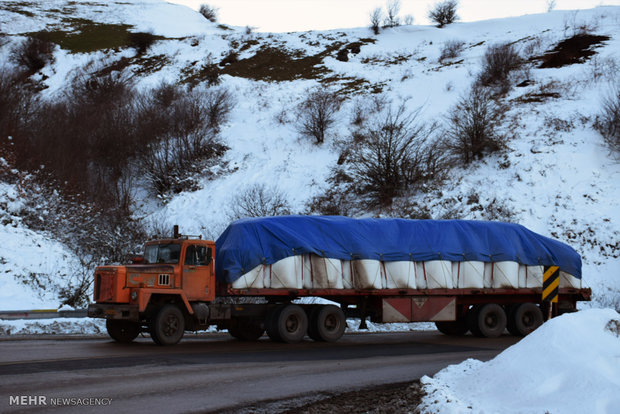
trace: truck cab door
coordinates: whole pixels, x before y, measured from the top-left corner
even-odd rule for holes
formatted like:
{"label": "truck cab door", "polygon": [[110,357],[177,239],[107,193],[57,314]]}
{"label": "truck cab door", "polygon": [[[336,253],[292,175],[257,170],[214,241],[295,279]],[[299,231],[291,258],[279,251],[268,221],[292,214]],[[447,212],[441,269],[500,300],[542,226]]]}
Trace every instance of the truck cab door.
{"label": "truck cab door", "polygon": [[214,299],[215,293],[214,275],[213,266],[214,262],[213,257],[213,247],[205,244],[192,243],[186,246],[183,268],[183,278],[182,287],[189,301],[210,301]]}

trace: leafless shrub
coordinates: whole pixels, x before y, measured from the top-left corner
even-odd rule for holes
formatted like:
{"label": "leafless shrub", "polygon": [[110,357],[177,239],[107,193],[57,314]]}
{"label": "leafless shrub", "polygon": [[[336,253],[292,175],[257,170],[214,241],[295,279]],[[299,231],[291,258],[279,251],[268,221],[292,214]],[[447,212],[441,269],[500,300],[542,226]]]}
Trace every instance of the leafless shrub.
{"label": "leafless shrub", "polygon": [[386,5],[387,13],[384,24],[385,27],[396,27],[400,25],[400,19],[397,14],[400,12],[401,4],[400,0],[388,0]]}
{"label": "leafless shrub", "polygon": [[414,16],[410,14],[409,14],[404,17],[404,24],[407,25],[413,25],[414,21]]}
{"label": "leafless shrub", "polygon": [[40,71],[42,69],[49,63],[53,62],[53,52],[55,45],[51,42],[33,37],[29,37],[12,50],[10,56],[13,61],[25,69],[28,73],[33,74]]}
{"label": "leafless shrub", "polygon": [[[13,69],[6,66],[0,67],[0,136],[4,139],[9,136],[18,138],[19,130],[27,124],[27,120],[31,117],[35,100],[32,90],[25,85],[23,76]],[[6,158],[6,152],[3,156]]]}
{"label": "leafless shrub", "polygon": [[217,8],[211,6],[207,4],[201,4],[199,8],[199,13],[203,15],[206,19],[213,23],[217,23]]}
{"label": "leafless shrub", "polygon": [[498,115],[498,110],[491,97],[490,92],[486,89],[475,85],[469,93],[460,99],[447,118],[448,126],[445,132],[444,148],[463,163],[467,164],[481,157],[486,153],[494,152],[504,148],[504,139],[495,132],[496,119]]}
{"label": "leafless shrub", "polygon": [[492,45],[487,48],[483,60],[483,66],[482,71],[478,77],[478,83],[484,86],[501,86],[507,88],[506,86],[510,72],[519,67],[522,63],[522,59],[513,44],[509,43],[499,43],[501,44]]}
{"label": "leafless shrub", "polygon": [[556,6],[556,0],[546,0],[546,6],[547,12],[550,12],[554,10]]}
{"label": "leafless shrub", "polygon": [[459,56],[462,51],[464,46],[464,42],[457,40],[450,40],[445,42],[440,55],[439,62],[442,62],[447,59],[453,59]]}
{"label": "leafless shrub", "polygon": [[456,12],[458,5],[458,1],[454,0],[445,0],[435,4],[428,14],[429,19],[435,22],[441,28],[458,20],[459,18]]}
{"label": "leafless shrub", "polygon": [[291,214],[290,207],[284,194],[276,187],[269,187],[263,184],[254,184],[235,196],[231,205],[231,213],[230,220],[236,220],[248,217],[261,217],[285,215]]}
{"label": "leafless shrub", "polygon": [[608,145],[616,151],[620,151],[620,85],[618,85],[614,88],[613,92],[603,99],[601,112],[598,116],[595,125],[596,128],[603,136]]}
{"label": "leafless shrub", "polygon": [[141,55],[145,53],[154,43],[156,41],[157,37],[151,33],[145,32],[133,32],[128,34],[128,42],[129,46],[134,48],[137,54]]}
{"label": "leafless shrub", "polygon": [[359,192],[369,195],[377,205],[383,206],[391,204],[392,199],[406,190],[415,188],[432,178],[437,170],[439,159],[439,154],[430,143],[431,133],[431,128],[418,119],[420,109],[412,113],[407,113],[405,105],[401,105],[396,111],[389,109],[384,115],[368,125],[358,143],[353,145],[349,159],[351,164],[351,176],[358,187]]}
{"label": "leafless shrub", "polygon": [[375,35],[378,35],[380,31],[380,26],[383,19],[383,13],[381,8],[377,7],[370,12],[370,20],[371,26],[370,26],[373,31]]}
{"label": "leafless shrub", "polygon": [[341,105],[341,100],[336,93],[320,89],[316,89],[308,92],[306,99],[298,106],[298,128],[301,134],[315,139],[319,145],[324,142],[328,130],[332,127],[336,120],[336,115]]}
{"label": "leafless shrub", "polygon": [[221,87],[217,89],[208,89],[200,99],[204,102],[207,119],[207,126],[217,131],[219,131],[222,125],[228,121],[229,115],[235,104],[235,99],[228,89]]}

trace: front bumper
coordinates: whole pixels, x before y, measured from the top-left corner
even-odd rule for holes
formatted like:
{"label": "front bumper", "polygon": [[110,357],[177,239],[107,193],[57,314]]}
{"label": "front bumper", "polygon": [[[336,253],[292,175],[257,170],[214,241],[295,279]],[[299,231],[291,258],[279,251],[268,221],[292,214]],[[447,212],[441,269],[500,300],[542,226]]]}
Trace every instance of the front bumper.
{"label": "front bumper", "polygon": [[90,304],[88,308],[88,317],[110,319],[121,319],[139,322],[139,312],[138,305],[126,304]]}

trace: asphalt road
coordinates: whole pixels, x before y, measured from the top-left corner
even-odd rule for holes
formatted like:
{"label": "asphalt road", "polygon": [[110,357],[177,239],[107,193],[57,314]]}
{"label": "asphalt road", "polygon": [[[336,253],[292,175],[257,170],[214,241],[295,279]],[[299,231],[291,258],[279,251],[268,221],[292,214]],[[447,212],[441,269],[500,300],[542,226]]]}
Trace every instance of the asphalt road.
{"label": "asphalt road", "polygon": [[155,345],[146,337],[128,345],[117,344],[106,338],[75,338],[8,340],[0,341],[0,412],[150,412],[207,412],[246,406],[257,401],[276,400],[298,397],[308,397],[418,379],[424,375],[431,375],[446,366],[470,358],[488,360],[518,340],[508,335],[494,340],[470,337],[453,338],[430,331],[426,332],[355,334],[345,335],[338,343],[317,343],[309,340],[293,345],[270,342],[266,337],[255,343],[240,342],[220,333],[185,339],[177,346],[164,348]]}

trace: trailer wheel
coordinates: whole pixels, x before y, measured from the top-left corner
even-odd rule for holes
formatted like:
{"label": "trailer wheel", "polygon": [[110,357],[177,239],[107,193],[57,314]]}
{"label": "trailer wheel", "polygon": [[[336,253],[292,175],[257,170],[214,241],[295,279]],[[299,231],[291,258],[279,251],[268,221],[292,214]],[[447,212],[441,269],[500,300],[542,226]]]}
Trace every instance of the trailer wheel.
{"label": "trailer wheel", "polygon": [[470,329],[475,336],[486,337],[491,338],[500,336],[505,330],[507,322],[507,317],[503,308],[497,304],[486,304],[481,306],[476,306],[469,311],[468,316],[468,324]]}
{"label": "trailer wheel", "polygon": [[154,319],[152,320],[150,330],[153,341],[157,344],[162,346],[173,345],[180,341],[184,334],[184,327],[185,323],[183,315],[179,309],[179,308],[173,305],[164,305],[157,313]]}
{"label": "trailer wheel", "polygon": [[255,341],[259,339],[263,334],[265,330],[260,322],[258,321],[247,319],[234,319],[231,323],[228,329],[229,334],[235,338],[244,341]]}
{"label": "trailer wheel", "polygon": [[324,306],[320,306],[312,310],[308,329],[308,333],[311,338],[316,341],[334,342],[341,338],[344,333],[346,326],[346,319],[344,313],[341,308],[333,305],[326,305]]}
{"label": "trailer wheel", "polygon": [[279,341],[289,343],[300,342],[306,334],[308,323],[308,319],[306,314],[300,306],[292,304],[287,304],[274,309],[269,315],[266,321],[267,332],[270,338],[275,341]]}
{"label": "trailer wheel", "polygon": [[543,314],[539,307],[533,303],[524,303],[511,307],[509,313],[507,327],[510,333],[515,336],[525,336],[527,335],[539,327],[543,322]]}
{"label": "trailer wheel", "polygon": [[466,334],[469,329],[466,317],[462,317],[454,321],[441,321],[435,322],[437,329],[442,333],[446,335],[453,336],[462,336]]}
{"label": "trailer wheel", "polygon": [[124,343],[130,343],[138,336],[141,331],[141,326],[137,323],[125,320],[119,320],[108,319],[106,322],[106,328],[109,336],[117,342]]}

